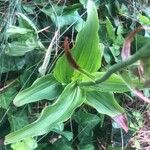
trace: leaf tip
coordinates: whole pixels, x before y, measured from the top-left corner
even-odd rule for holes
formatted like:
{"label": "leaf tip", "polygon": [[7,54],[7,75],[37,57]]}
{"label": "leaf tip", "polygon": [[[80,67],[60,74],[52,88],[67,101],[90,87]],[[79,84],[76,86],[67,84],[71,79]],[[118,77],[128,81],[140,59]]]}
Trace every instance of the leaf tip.
{"label": "leaf tip", "polygon": [[13,104],[17,107],[19,107],[23,105],[19,102],[21,101],[15,98],[13,101]]}
{"label": "leaf tip", "polygon": [[114,117],[113,118],[113,119],[120,127],[124,129],[125,132],[127,133],[129,129],[128,128],[128,122],[127,118],[125,114],[122,114],[118,115]]}

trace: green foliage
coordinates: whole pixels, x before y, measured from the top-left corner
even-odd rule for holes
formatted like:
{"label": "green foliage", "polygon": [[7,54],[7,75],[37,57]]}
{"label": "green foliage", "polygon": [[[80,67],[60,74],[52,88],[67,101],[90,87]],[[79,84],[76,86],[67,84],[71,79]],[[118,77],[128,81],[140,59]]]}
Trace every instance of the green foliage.
{"label": "green foliage", "polygon": [[29,122],[28,123],[27,113],[23,111],[17,111],[17,114],[16,112],[13,116],[13,114],[9,115],[9,119],[11,130],[12,132],[17,130],[28,124]]}
{"label": "green foliage", "polygon": [[45,99],[49,100],[53,100],[58,97],[61,93],[62,91],[62,87],[60,83],[58,83],[52,75],[47,75],[45,76],[40,78],[36,80],[35,81],[30,87],[18,93],[16,97],[14,99],[14,104],[17,106],[21,106],[28,103],[34,102]]}
{"label": "green foliage", "polygon": [[5,52],[7,55],[14,56],[19,56],[26,55],[24,54],[35,49],[44,49],[43,45],[42,44],[39,40],[39,39],[36,27],[24,14],[19,13],[18,15],[19,27],[15,26],[10,26],[6,33],[7,38],[11,40],[12,42],[7,43],[6,47],[5,48]]}
{"label": "green foliage", "polygon": [[95,108],[98,112],[102,114],[106,114],[113,118],[114,117],[120,114],[124,113],[124,109],[121,107],[119,105],[115,99],[112,93],[107,93],[96,91],[92,90],[94,91],[88,91],[86,95],[86,103],[91,106]]}
{"label": "green foliage", "polygon": [[37,146],[37,142],[32,138],[28,138],[20,142],[18,142],[16,143],[11,145],[11,148],[14,150],[32,150],[36,148]]}
{"label": "green foliage", "polygon": [[107,18],[106,23],[106,27],[109,38],[114,42],[116,38],[113,26],[111,22],[107,16],[106,20]]}
{"label": "green foliage", "polygon": [[[7,136],[5,142],[8,143],[12,143],[30,136],[36,136],[41,135],[48,132],[54,128],[55,124],[66,121],[71,115],[73,111],[83,103],[85,99],[84,95],[84,91],[82,91],[79,87],[72,83],[68,84],[65,88],[61,95],[59,96],[59,93],[51,93],[49,92],[59,88],[61,86],[56,82],[52,76],[48,75],[35,81],[31,87],[22,91],[15,97],[14,102],[17,106],[21,106],[21,105],[39,100],[46,99],[52,99],[58,96],[60,97],[56,101],[52,106],[49,106],[44,109],[43,110],[38,120],[27,126],[26,126],[19,130],[12,133]],[[75,47],[73,49],[74,55],[78,58],[78,62],[81,66],[83,68],[90,72],[94,72],[100,67],[101,57],[101,53],[98,46],[98,19],[94,3],[93,4],[90,0],[87,8],[88,12],[88,16],[87,21],[83,29],[79,33]],[[101,113],[109,115],[113,117],[124,112],[113,98],[109,96],[107,99],[108,101],[105,102],[105,95],[102,99],[99,105],[103,110],[99,112]],[[56,65],[54,74],[59,81],[60,78],[65,79],[69,73],[73,74],[73,70],[68,63],[65,58],[65,56],[59,59]],[[93,106],[97,109],[95,105],[90,103],[89,95],[92,93],[89,91],[87,91],[86,102],[87,103]],[[81,53],[81,50],[91,52],[91,57],[85,53]],[[85,38],[92,33],[91,38],[87,39],[89,41],[87,45]],[[93,103],[97,101],[97,94],[96,98],[92,99]],[[65,72],[60,68],[66,68],[68,72]],[[76,78],[73,79],[77,81],[78,74],[76,74]],[[64,61],[69,67],[64,66]],[[115,111],[112,115],[110,111]],[[92,20],[97,20],[97,22],[93,22]],[[107,104],[108,110],[105,107]],[[58,68],[62,70],[61,73]],[[113,106],[111,106],[112,104],[113,102]],[[98,62],[95,64],[93,63]],[[88,29],[91,28],[91,30]],[[52,86],[55,85],[57,86]]]}
{"label": "green foliage", "polygon": [[[73,56],[77,62],[81,67],[82,68],[91,73],[92,72],[94,72],[98,70],[101,64],[101,50],[100,50],[98,45],[99,41],[98,34],[98,18],[95,6],[94,5],[91,1],[90,3],[87,7],[87,11],[88,15],[87,20],[84,27],[83,28],[78,34],[77,36],[75,45],[71,51]],[[63,55],[57,62],[54,71],[54,75],[58,81],[62,83],[66,83],[70,82],[72,78],[73,78],[77,79],[79,76],[79,74],[75,72],[68,62],[65,55]]]}
{"label": "green foliage", "polygon": [[16,71],[22,69],[25,64],[25,59],[23,58],[17,57],[13,57],[13,58],[9,56],[2,54],[0,56],[0,71],[1,73],[5,73],[11,71]]}
{"label": "green foliage", "polygon": [[[74,110],[78,107],[85,101],[85,103],[95,108],[99,113],[106,114],[113,118],[123,113],[124,113],[124,108],[120,107],[116,100],[114,99],[113,94],[108,92],[108,89],[104,88],[104,91],[107,90],[107,93],[100,92],[99,90],[87,90],[89,89],[84,87],[85,91],[81,89],[76,83],[69,83],[64,89],[61,94],[62,89],[61,85],[56,81],[52,75],[47,75],[45,76],[38,79],[28,88],[18,93],[14,100],[14,104],[17,106],[21,106],[27,103],[29,103],[44,99],[53,99],[57,97],[59,98],[53,103],[55,104],[50,105],[43,109],[42,113],[36,121],[18,130],[7,135],[5,141],[7,144],[16,142],[32,136],[32,137],[44,134],[54,129],[56,124],[61,123],[67,120],[72,114]],[[82,30],[78,33],[75,45],[72,50],[73,55],[77,61],[77,62],[82,68],[91,73],[97,71],[101,65],[101,56],[102,52],[99,48],[98,27],[98,18],[95,5],[92,1],[89,1],[87,7],[88,16],[85,25]],[[62,83],[66,83],[71,82],[71,78],[75,81],[79,80],[80,75],[78,72],[74,72],[67,60],[64,54],[57,62],[54,70],[54,74],[57,80]],[[126,86],[121,79],[121,77],[119,81],[119,75],[115,82],[115,76],[108,81],[107,81],[109,85],[116,83],[122,84],[127,91]],[[31,27],[35,30],[34,26],[26,18],[21,22],[24,23],[25,21],[25,25]],[[98,123],[92,123],[90,128],[86,128],[87,132],[91,133],[91,129]],[[82,145],[86,137],[82,136],[84,140],[80,139]],[[25,34],[26,30],[20,30]],[[86,97],[84,96],[86,91]],[[110,20],[108,23],[110,24]],[[100,88],[103,89],[103,87]]]}
{"label": "green foliage", "polygon": [[139,20],[141,24],[146,25],[150,25],[150,19],[147,17],[140,14],[139,16]]}
{"label": "green foliage", "polygon": [[[102,145],[109,145],[108,149],[115,149],[110,144],[117,144],[112,140],[113,136],[114,128],[110,119],[114,120],[119,131],[121,127],[127,131],[128,128],[125,113],[128,113],[128,108],[124,107],[124,102],[128,104],[128,98],[132,98],[131,90],[133,91],[129,85],[142,90],[148,93],[149,89],[144,90],[145,86],[149,86],[149,79],[150,75],[149,66],[149,46],[145,46],[149,41],[149,32],[145,30],[135,37],[132,48],[132,53],[136,53],[139,49],[145,50],[147,47],[147,59],[142,60],[144,72],[144,74],[137,75],[134,69],[137,69],[138,61],[135,65],[131,63],[127,70],[125,68],[121,68],[127,80],[119,75],[114,73],[104,82],[98,83],[97,80],[101,78],[114,63],[120,62],[121,58],[121,51],[126,35],[138,25],[134,20],[143,25],[149,25],[149,15],[145,12],[133,12],[127,2],[119,0],[114,1],[110,0],[90,0],[68,1],[58,1],[34,0],[29,2],[9,0],[3,3],[9,6],[7,18],[9,24],[0,22],[1,26],[0,41],[2,43],[0,47],[0,77],[1,81],[0,86],[0,146],[3,150],[3,141],[5,135],[5,144],[11,144],[10,147],[14,150],[47,149],[58,150],[71,150],[75,149],[84,150],[89,150],[100,149]],[[61,41],[67,36],[71,39],[70,52],[72,56],[81,69],[75,70],[68,61],[65,54],[62,54],[62,45]],[[45,76],[39,76],[38,70],[42,63],[48,45],[52,50]],[[141,115],[138,111],[133,113],[133,117],[138,118],[139,125],[129,119],[129,136],[131,131],[135,133],[142,125],[143,120]],[[59,31],[55,41],[51,40],[56,30]],[[141,148],[137,140],[134,145]],[[119,145],[116,149],[120,149],[122,143],[120,140]],[[112,130],[108,135],[103,133]],[[14,83],[9,85],[10,81],[15,81]],[[138,6],[138,2],[135,2],[135,6]],[[142,79],[146,79],[145,85]],[[128,71],[128,76],[124,73]],[[125,141],[127,144],[128,137]]]}
{"label": "green foliage", "polygon": [[[93,130],[96,125],[100,122],[100,117],[99,117],[96,115],[82,111],[79,110],[73,117],[74,119],[78,124],[78,133],[80,133],[78,137],[79,142],[80,140],[80,145],[78,146],[82,147],[81,150],[84,147],[92,147],[92,146],[88,144],[92,144],[93,136]],[[90,146],[85,145],[87,144]]]}
{"label": "green foliage", "polygon": [[53,22],[57,27],[61,28],[67,25],[75,24],[76,26],[83,23],[83,21],[81,17],[77,11],[80,6],[81,5],[73,5],[70,7],[62,6],[54,5],[51,7],[52,6],[47,7],[49,6],[43,8],[41,11],[45,13],[46,15],[50,17]]}
{"label": "green foliage", "polygon": [[84,101],[85,100],[85,96],[84,91],[83,91],[78,87],[77,87],[72,83],[67,86],[54,104],[44,108],[40,116],[37,121],[33,122],[33,123],[26,126],[21,129],[11,133],[8,135],[6,137],[5,141],[7,144],[16,142],[27,137],[31,137],[44,134],[48,132],[52,129],[53,129],[56,124],[62,122],[66,121],[71,115],[75,109],[81,105]]}
{"label": "green foliage", "polygon": [[13,100],[17,93],[16,86],[16,84],[13,84],[13,86],[11,86],[3,91],[1,92],[0,93],[0,108],[7,109],[8,109],[10,104]]}
{"label": "green foliage", "polygon": [[61,150],[59,149],[64,150],[73,150],[70,143],[64,138],[63,138],[59,140],[55,143],[54,144],[53,146],[49,146],[46,148],[50,149],[49,148],[53,150]]}
{"label": "green foliage", "polygon": [[[85,88],[87,89],[94,90],[104,92],[115,92],[119,93],[126,92],[130,90],[126,85],[125,83],[119,75],[113,74],[109,79],[99,84],[93,86],[89,86]],[[105,73],[106,72],[97,72],[93,74],[96,80],[97,79],[98,79],[102,77]],[[136,80],[134,81],[133,81],[135,85],[135,86],[143,88],[142,87],[142,86],[140,82]],[[86,78],[83,80],[87,82],[90,81],[88,78]]]}

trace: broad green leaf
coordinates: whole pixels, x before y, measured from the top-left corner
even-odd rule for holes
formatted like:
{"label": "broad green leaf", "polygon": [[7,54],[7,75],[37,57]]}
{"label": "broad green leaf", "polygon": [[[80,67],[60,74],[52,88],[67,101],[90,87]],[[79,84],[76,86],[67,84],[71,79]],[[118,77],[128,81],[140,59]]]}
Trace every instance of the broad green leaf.
{"label": "broad green leaf", "polygon": [[17,84],[15,83],[13,84],[11,84],[13,85],[9,87],[2,91],[0,91],[0,109],[3,108],[4,109],[8,109],[10,104],[13,100],[17,93],[16,86],[17,88]]}
{"label": "broad green leaf", "polygon": [[16,111],[16,112],[12,114],[8,114],[9,116],[8,120],[9,120],[11,131],[12,132],[17,130],[28,124],[28,119],[27,112],[24,110],[19,110],[21,111]]}
{"label": "broad green leaf", "polygon": [[24,41],[20,42],[22,41],[15,41],[7,44],[5,49],[5,53],[8,55],[13,56],[21,56],[26,54],[24,53],[26,53],[33,50],[37,48],[40,48],[37,42],[31,37],[32,38],[28,38],[26,41],[22,42]]}
{"label": "broad green leaf", "polygon": [[11,133],[6,136],[5,141],[6,144],[13,143],[19,141],[28,137],[32,137],[44,134],[48,132],[54,128],[57,124],[66,121],[71,116],[74,110],[82,104],[85,100],[85,92],[73,83],[69,84],[69,86],[68,84],[62,93],[53,105],[48,106],[44,108],[38,120],[26,126],[21,129]]}
{"label": "broad green leaf", "polygon": [[23,58],[18,57],[14,57],[8,56],[4,54],[1,54],[0,57],[0,74],[3,73],[5,73],[11,71],[17,71],[21,69],[22,69],[25,64],[25,59]]}
{"label": "broad green leaf", "polygon": [[83,22],[83,21],[80,15],[78,14],[77,9],[79,8],[78,5],[76,5],[69,7],[63,6],[53,5],[53,7],[49,6],[50,7],[44,7],[41,11],[43,12],[50,17],[53,22],[57,27],[61,28],[67,25],[70,25],[74,23],[76,26],[79,23]]}
{"label": "broad green leaf", "polygon": [[73,118],[78,124],[78,139],[80,143],[80,145],[92,144],[91,143],[93,142],[91,142],[93,138],[93,128],[100,122],[100,118],[96,115],[89,113],[79,110],[78,112],[74,114]]}
{"label": "broad green leaf", "polygon": [[108,93],[96,91],[87,91],[86,94],[86,103],[96,109],[99,113],[108,115],[109,116],[112,118],[125,112],[125,111],[117,102],[114,97],[112,93]]}
{"label": "broad green leaf", "polygon": [[11,36],[14,35],[14,36],[23,34],[32,33],[33,33],[33,30],[25,28],[23,28],[15,26],[11,26],[11,28],[9,28],[6,32],[7,36]]}
{"label": "broad green leaf", "polygon": [[5,52],[7,55],[14,56],[19,56],[26,55],[24,54],[35,49],[44,49],[44,47],[40,41],[39,38],[36,27],[26,16],[20,13],[18,15],[19,25],[17,26],[10,26],[6,32],[6,35],[8,39],[8,41],[5,47]]}
{"label": "broad green leaf", "polygon": [[69,141],[71,141],[73,138],[73,133],[69,131],[65,131],[64,128],[64,123],[59,123],[59,125],[58,123],[56,127],[55,125],[55,127],[52,131],[57,133],[57,134],[61,135],[67,139]]}
{"label": "broad green leaf", "polygon": [[50,100],[52,100],[58,97],[61,93],[63,89],[61,84],[51,75],[47,75],[42,77],[35,80],[35,81],[30,87],[18,93],[14,99],[14,101],[13,101],[16,106],[21,106],[28,103],[34,102],[45,99]]}
{"label": "broad green leaf", "polygon": [[16,14],[18,15],[18,18],[20,26],[25,28],[30,29],[35,31],[35,33],[37,33],[37,29],[33,22],[26,16],[24,14],[20,13]]}
{"label": "broad green leaf", "polygon": [[37,146],[37,141],[35,139],[31,138],[27,138],[24,140],[11,145],[11,148],[14,150],[34,150],[38,145]]}
{"label": "broad green leaf", "polygon": [[[88,14],[86,23],[82,30],[78,33],[76,40],[75,46],[72,48],[71,52],[73,56],[77,62],[81,67],[82,68],[91,73],[97,71],[101,65],[101,51],[99,47],[99,42],[98,31],[99,27],[97,11],[94,3],[90,0],[89,1],[87,7],[87,14]],[[62,83],[66,83],[71,82],[71,79],[73,76],[74,71],[70,64],[68,62],[65,55],[63,55],[57,62],[54,70],[54,74],[56,78],[56,79]],[[78,73],[74,76],[77,78],[78,77]]]}
{"label": "broad green leaf", "polygon": [[[127,86],[125,82],[123,81],[122,77],[116,74],[113,74],[109,79],[99,84],[95,84],[94,86],[87,86],[85,87],[86,89],[95,90],[102,92],[114,92],[121,93],[126,92],[131,90],[127,87]],[[134,86],[139,88],[143,88],[143,84],[139,82],[141,81],[134,79],[133,82]],[[95,79],[98,79],[102,77],[105,73],[106,72],[97,72],[91,75],[95,76]],[[89,78],[85,78],[84,80],[85,82],[90,81]]]}

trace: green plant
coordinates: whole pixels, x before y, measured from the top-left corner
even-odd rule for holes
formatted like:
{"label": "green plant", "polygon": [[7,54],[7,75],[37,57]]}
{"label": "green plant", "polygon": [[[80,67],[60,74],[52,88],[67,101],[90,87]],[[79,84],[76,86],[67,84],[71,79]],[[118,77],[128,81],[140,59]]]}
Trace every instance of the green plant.
{"label": "green plant", "polygon": [[[125,25],[121,23],[120,18],[117,20],[116,15],[130,14],[123,2],[118,0],[113,3],[111,0],[103,3],[91,0],[85,1],[80,0],[81,4],[77,3],[75,4],[70,1],[61,6],[56,3],[54,5],[51,1],[41,0],[35,0],[31,2],[32,5],[19,1],[17,4],[12,1],[8,2],[14,12],[7,17],[12,21],[11,15],[14,19],[7,27],[3,35],[6,39],[2,43],[0,47],[2,51],[0,62],[1,81],[0,86],[3,86],[0,90],[0,114],[1,118],[0,125],[0,141],[6,135],[5,140],[5,144],[11,144],[11,148],[15,150],[22,149],[41,149],[47,147],[50,149],[67,149],[71,150],[73,146],[79,149],[93,150],[95,145],[93,145],[93,138],[97,139],[94,130],[103,128],[107,132],[105,119],[109,116],[109,121],[114,120],[117,124],[117,128],[123,128],[127,133],[128,129],[126,114],[129,115],[126,111],[126,107],[121,107],[122,103],[122,98],[127,95],[132,97],[130,91],[149,102],[136,88],[142,89],[149,85],[149,38],[139,35],[136,36],[134,42],[133,56],[130,56],[131,41],[135,35],[133,34],[137,29],[129,34],[130,38],[124,39],[125,34],[130,30],[128,26],[130,23],[127,21]],[[58,59],[53,69],[53,66],[58,50],[54,51],[53,47],[62,36],[69,29],[68,25],[73,25],[72,30],[78,32],[75,43],[70,51],[68,41],[64,40],[64,49],[65,53]],[[137,66],[137,61],[141,59],[144,51],[148,53],[142,57],[144,72],[144,79],[146,79],[145,86],[130,70]],[[149,18],[140,14],[138,18],[141,24],[149,24]],[[81,15],[77,10],[83,6],[87,9],[87,18],[84,23],[85,13]],[[52,39],[48,49],[46,49],[48,42],[43,44],[44,36]],[[50,28],[53,30],[53,25],[58,29],[54,36],[46,30]],[[72,129],[72,119],[74,127],[78,123],[78,136]],[[122,51],[126,61],[120,61],[120,50],[123,44]],[[52,134],[57,134],[56,142],[52,143],[55,138],[50,139]],[[49,138],[47,143],[44,143],[46,139],[40,142],[45,136]],[[65,129],[70,122],[71,130]],[[116,11],[112,11],[112,7],[116,7]],[[46,52],[44,62],[42,58]],[[10,125],[7,130],[3,128]],[[105,11],[100,11],[103,6]],[[15,105],[10,105],[12,100]],[[97,8],[100,15],[98,18]],[[100,135],[106,134],[101,131]],[[24,13],[20,6],[22,4]],[[59,32],[63,34],[58,37]],[[64,6],[68,3],[72,5]],[[48,25],[52,23],[52,28]],[[132,23],[131,28],[135,28]],[[40,20],[44,15],[43,21]],[[36,29],[45,27],[41,30]],[[120,74],[114,74],[119,71]],[[45,31],[43,35],[40,33]],[[129,129],[131,133],[131,125]],[[37,11],[41,12],[38,15]],[[51,65],[49,70],[48,65]],[[123,68],[128,66],[128,69]],[[101,121],[101,126],[98,125]],[[123,92],[129,92],[126,94]],[[43,135],[42,137],[36,137]]]}
{"label": "green plant", "polygon": [[[34,102],[39,100],[46,99],[50,100],[59,97],[53,104],[46,107],[42,110],[41,114],[38,119],[34,122],[18,130],[7,135],[5,139],[5,143],[8,144],[16,142],[24,139],[30,137],[41,135],[49,132],[53,130],[61,123],[65,121],[70,118],[75,109],[82,105],[84,103],[89,105],[96,109],[99,113],[108,115],[114,119],[118,116],[122,115],[123,119],[127,119],[124,116],[125,111],[118,103],[115,99],[113,92],[119,92],[130,91],[120,76],[113,74],[110,79],[104,82],[102,86],[96,85],[95,84],[96,90],[89,86],[81,87],[76,82],[80,83],[92,80],[83,74],[78,71],[76,71],[72,68],[67,60],[64,54],[57,62],[53,72],[53,74],[47,75],[40,78],[35,81],[32,86],[18,93],[14,100],[14,104],[17,106],[21,106],[28,103]],[[99,46],[98,30],[99,26],[97,13],[96,8],[93,2],[89,0],[87,6],[87,12],[88,16],[84,27],[78,34],[75,45],[71,51],[73,56],[81,67],[90,73],[97,79],[105,73],[102,72],[95,72],[100,68],[101,64],[102,54],[102,50]],[[128,128],[124,121],[124,123],[118,122],[127,132]],[[109,88],[107,87],[109,84]]]}

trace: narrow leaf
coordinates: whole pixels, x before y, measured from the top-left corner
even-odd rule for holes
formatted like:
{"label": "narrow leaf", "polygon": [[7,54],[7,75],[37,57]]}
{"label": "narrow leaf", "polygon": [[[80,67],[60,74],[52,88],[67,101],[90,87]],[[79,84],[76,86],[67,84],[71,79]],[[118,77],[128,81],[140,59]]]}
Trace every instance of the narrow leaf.
{"label": "narrow leaf", "polygon": [[87,91],[86,98],[86,103],[96,109],[99,113],[108,115],[109,116],[127,132],[128,130],[127,120],[124,115],[125,110],[118,104],[113,95],[113,94],[107,92],[107,93],[95,91]]}
{"label": "narrow leaf", "polygon": [[21,13],[17,13],[19,19],[19,23],[21,26],[22,27],[23,27],[33,30],[37,33],[37,29],[33,22],[27,17],[23,14]]}
{"label": "narrow leaf", "polygon": [[126,133],[128,132],[128,125],[127,118],[125,114],[120,114],[122,115],[118,115],[113,118],[113,119],[119,126],[123,128]]}
{"label": "narrow leaf", "polygon": [[109,38],[114,42],[116,39],[115,32],[112,24],[109,18],[107,16],[106,20],[107,18],[106,23],[106,27]]}
{"label": "narrow leaf", "polygon": [[[115,92],[120,93],[130,91],[130,90],[122,78],[122,77],[116,74],[113,74],[109,79],[99,84],[96,84],[92,86],[87,86],[84,88],[88,89],[95,90],[103,92]],[[97,72],[93,74],[92,74],[95,78],[95,80],[100,78],[106,73],[104,72]],[[134,85],[139,88],[142,88],[144,86],[141,82],[140,84],[140,81],[135,79],[136,80],[132,80]],[[86,78],[84,79],[85,83],[90,81],[89,78]]]}
{"label": "narrow leaf", "polygon": [[44,47],[42,43],[40,42],[36,27],[32,22],[31,20],[27,18],[24,14],[18,13],[18,26],[10,26],[7,31],[6,34],[9,40],[7,41],[9,41],[5,46],[5,52],[7,55],[14,56],[21,56],[26,54],[26,53],[35,49],[44,49]]}
{"label": "narrow leaf", "polygon": [[33,30],[25,28],[23,28],[15,26],[12,26],[9,28],[8,29],[6,32],[6,34],[9,36],[13,36],[11,35],[16,36],[23,34],[32,33],[33,33]]}
{"label": "narrow leaf", "polygon": [[36,40],[36,39],[33,38],[35,37],[30,37],[32,38],[28,38],[28,40],[24,41],[14,41],[10,43],[7,44],[5,49],[5,53],[10,56],[22,56],[26,54],[24,53],[26,53],[33,50],[37,48],[39,49],[39,46]]}
{"label": "narrow leaf", "polygon": [[133,85],[132,80],[129,75],[126,75],[128,74],[124,72],[124,74],[122,74],[122,77],[126,85],[127,85],[131,92],[132,92],[142,100],[150,104],[150,99],[144,96],[144,95],[138,88]]}
{"label": "narrow leaf", "polygon": [[35,81],[32,85],[32,86],[18,93],[15,98],[14,101],[13,101],[16,106],[21,106],[28,103],[34,102],[45,99],[50,100],[52,100],[56,98],[61,94],[62,90],[63,89],[61,84],[51,75],[47,75],[45,76],[40,78]]}
{"label": "narrow leaf", "polygon": [[72,83],[66,87],[60,96],[54,104],[44,108],[38,120],[26,126],[21,129],[11,133],[10,134],[6,136],[5,141],[6,144],[13,143],[19,141],[28,137],[32,137],[44,134],[48,132],[54,128],[57,124],[65,121],[70,117],[74,110],[78,107],[84,102],[85,98],[85,96],[84,91],[83,91],[78,87]]}
{"label": "narrow leaf", "polygon": [[[99,29],[98,21],[98,17],[96,7],[94,3],[90,0],[88,1],[87,10],[87,14],[88,14],[86,23],[82,30],[79,32],[77,36],[75,45],[71,51],[71,52],[77,63],[82,68],[91,73],[92,72],[94,72],[98,70],[101,64],[101,49],[100,51],[99,46],[98,27]],[[65,55],[63,55],[57,62],[54,70],[54,74],[57,80],[61,82],[62,83],[66,83],[70,82],[72,77],[73,77],[74,71],[70,64],[68,62]],[[76,76],[76,80],[78,76],[78,73],[74,76]]]}
{"label": "narrow leaf", "polygon": [[123,113],[124,113],[124,109],[118,104],[113,95],[114,94],[102,92],[96,91],[87,91],[86,96],[86,103],[91,106],[95,108],[99,113],[108,115],[109,116],[113,118],[114,117]]}

